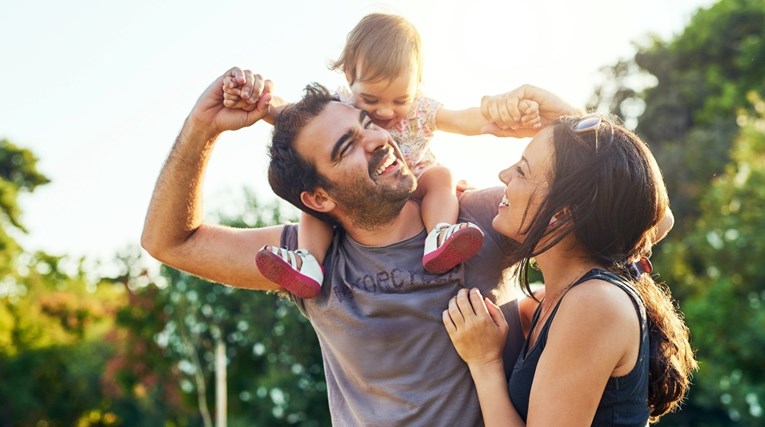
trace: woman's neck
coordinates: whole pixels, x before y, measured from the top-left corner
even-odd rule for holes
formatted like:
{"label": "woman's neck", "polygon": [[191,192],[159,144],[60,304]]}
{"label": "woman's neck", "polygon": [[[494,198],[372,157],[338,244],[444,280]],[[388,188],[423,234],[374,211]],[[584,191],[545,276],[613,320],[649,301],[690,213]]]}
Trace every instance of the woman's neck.
{"label": "woman's neck", "polygon": [[535,257],[536,262],[543,276],[546,295],[552,295],[568,287],[588,271],[599,266],[594,260],[584,254],[583,251],[574,249],[564,249],[572,247],[564,240],[553,247],[546,252]]}

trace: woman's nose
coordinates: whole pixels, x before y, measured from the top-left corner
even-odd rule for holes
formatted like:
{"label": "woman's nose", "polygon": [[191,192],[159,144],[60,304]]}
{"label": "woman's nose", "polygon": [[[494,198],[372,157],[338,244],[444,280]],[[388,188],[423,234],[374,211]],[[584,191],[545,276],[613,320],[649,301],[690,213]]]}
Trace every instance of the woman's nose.
{"label": "woman's nose", "polygon": [[500,171],[498,175],[501,182],[505,183],[503,184],[508,184],[510,180],[510,175],[511,169],[510,167]]}

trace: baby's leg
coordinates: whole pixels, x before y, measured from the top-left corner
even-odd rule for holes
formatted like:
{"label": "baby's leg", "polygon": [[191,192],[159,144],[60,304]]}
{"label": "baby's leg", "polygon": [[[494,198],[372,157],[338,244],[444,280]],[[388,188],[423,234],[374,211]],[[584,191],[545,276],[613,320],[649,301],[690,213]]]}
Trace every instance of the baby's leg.
{"label": "baby's leg", "polygon": [[314,256],[319,263],[323,263],[327,251],[331,243],[333,235],[332,227],[323,221],[305,212],[301,212],[301,216],[298,228],[298,248],[306,250]]}
{"label": "baby's leg", "polygon": [[479,250],[483,242],[483,233],[477,226],[471,223],[454,224],[458,221],[459,205],[451,173],[448,169],[442,166],[435,166],[428,169],[419,177],[417,195],[422,197],[421,215],[428,232],[423,255],[423,265],[426,271],[435,274],[442,274],[475,255]]}
{"label": "baby's leg", "polygon": [[256,261],[259,271],[267,278],[300,298],[312,298],[319,294],[323,280],[323,271],[322,264],[332,239],[332,228],[322,221],[303,212],[298,228],[298,247],[301,249],[293,250],[267,246],[260,250],[256,256]]}
{"label": "baby's leg", "polygon": [[451,172],[447,167],[435,165],[425,170],[418,180],[417,192],[422,198],[421,211],[421,215],[426,228],[429,231],[433,229],[440,223],[455,224],[458,218],[459,204],[456,194],[456,189]]}

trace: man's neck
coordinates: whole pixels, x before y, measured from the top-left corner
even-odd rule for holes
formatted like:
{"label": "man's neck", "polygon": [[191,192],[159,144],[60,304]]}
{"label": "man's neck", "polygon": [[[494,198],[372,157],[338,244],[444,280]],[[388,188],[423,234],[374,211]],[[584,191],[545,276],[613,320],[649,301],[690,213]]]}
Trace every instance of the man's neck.
{"label": "man's neck", "polygon": [[357,242],[366,246],[385,246],[405,240],[414,236],[421,232],[424,227],[420,214],[420,204],[409,200],[404,206],[399,214],[390,222],[371,229],[364,229],[355,227],[351,224],[343,224],[343,227],[350,236]]}

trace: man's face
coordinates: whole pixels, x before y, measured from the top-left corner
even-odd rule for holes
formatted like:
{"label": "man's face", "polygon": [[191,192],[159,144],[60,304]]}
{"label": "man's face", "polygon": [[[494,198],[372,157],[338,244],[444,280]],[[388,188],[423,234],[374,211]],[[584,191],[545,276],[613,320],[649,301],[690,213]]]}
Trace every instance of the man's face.
{"label": "man's face", "polygon": [[330,102],[319,115],[309,122],[300,133],[295,143],[295,149],[308,161],[316,165],[317,171],[332,183],[332,188],[324,189],[338,205],[338,215],[345,214],[354,226],[369,229],[390,222],[397,216],[416,187],[416,179],[407,166],[401,153],[388,132],[373,124],[365,112],[339,102]]}

